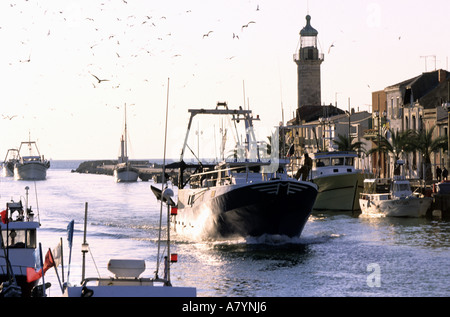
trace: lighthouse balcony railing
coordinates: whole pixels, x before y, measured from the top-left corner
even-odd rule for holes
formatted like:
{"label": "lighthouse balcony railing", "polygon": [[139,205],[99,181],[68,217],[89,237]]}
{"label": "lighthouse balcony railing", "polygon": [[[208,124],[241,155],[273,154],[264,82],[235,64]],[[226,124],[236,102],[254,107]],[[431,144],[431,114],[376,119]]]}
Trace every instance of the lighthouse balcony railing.
{"label": "lighthouse balcony railing", "polygon": [[[294,62],[298,62],[300,59],[300,55],[299,53],[295,53],[294,55],[293,53],[293,60]],[[324,54],[322,53],[321,52],[318,56],[318,58],[314,60],[318,60],[323,62],[324,60]],[[306,60],[311,60],[311,58],[306,58]],[[315,59],[313,58],[312,58],[313,60]]]}

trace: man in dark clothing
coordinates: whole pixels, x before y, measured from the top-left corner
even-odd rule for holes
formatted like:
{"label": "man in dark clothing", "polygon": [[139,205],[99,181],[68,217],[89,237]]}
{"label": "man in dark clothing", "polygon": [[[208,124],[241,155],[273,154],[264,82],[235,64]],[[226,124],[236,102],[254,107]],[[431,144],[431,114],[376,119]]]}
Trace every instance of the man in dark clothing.
{"label": "man in dark clothing", "polygon": [[439,182],[441,181],[441,177],[442,171],[439,166],[436,167],[436,171],[437,181]]}

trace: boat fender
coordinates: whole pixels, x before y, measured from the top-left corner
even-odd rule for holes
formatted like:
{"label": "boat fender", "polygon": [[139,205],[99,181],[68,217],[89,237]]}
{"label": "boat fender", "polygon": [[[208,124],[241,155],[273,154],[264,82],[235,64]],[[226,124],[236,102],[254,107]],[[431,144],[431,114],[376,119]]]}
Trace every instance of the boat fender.
{"label": "boat fender", "polygon": [[94,291],[93,290],[88,288],[85,286],[83,286],[81,293],[81,297],[92,297],[94,293]]}

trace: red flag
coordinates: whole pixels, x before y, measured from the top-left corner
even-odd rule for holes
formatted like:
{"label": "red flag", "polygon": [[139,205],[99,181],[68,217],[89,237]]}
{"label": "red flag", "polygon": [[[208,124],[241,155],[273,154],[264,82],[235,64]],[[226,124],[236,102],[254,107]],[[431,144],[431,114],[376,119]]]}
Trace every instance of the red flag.
{"label": "red flag", "polygon": [[42,271],[43,271],[45,276],[46,271],[52,267],[53,267],[55,263],[52,259],[50,248],[46,254],[44,263],[43,270],[41,269],[37,272],[34,268],[28,267],[27,270],[27,282],[30,283],[35,281],[42,277]]}
{"label": "red flag", "polygon": [[44,264],[43,270],[44,268],[44,275],[46,271],[55,265],[51,252],[51,250],[49,249],[46,254]]}
{"label": "red flag", "polygon": [[42,277],[42,269],[41,269],[38,271],[37,272],[34,268],[28,267],[27,268],[27,282],[30,283],[35,281]]}
{"label": "red flag", "polygon": [[8,217],[7,210],[4,210],[0,212],[1,216],[1,221],[5,224],[9,223],[8,222]]}

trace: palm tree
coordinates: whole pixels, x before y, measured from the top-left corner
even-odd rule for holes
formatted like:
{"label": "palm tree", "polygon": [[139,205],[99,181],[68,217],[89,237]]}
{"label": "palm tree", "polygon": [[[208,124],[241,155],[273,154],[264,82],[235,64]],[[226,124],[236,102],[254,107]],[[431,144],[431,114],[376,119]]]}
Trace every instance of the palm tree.
{"label": "palm tree", "polygon": [[379,136],[379,144],[375,147],[369,150],[366,154],[379,153],[391,154],[394,158],[394,175],[400,175],[400,167],[396,162],[401,159],[402,154],[410,153],[414,148],[413,142],[414,138],[414,134],[413,130],[400,131],[396,131],[389,129],[391,136],[390,140],[384,136]]}
{"label": "palm tree", "polygon": [[363,148],[364,143],[359,141],[355,142],[353,142],[354,138],[352,136],[346,135],[340,135],[339,133],[337,140],[333,140],[333,143],[338,146],[338,150],[341,151],[355,151],[357,152],[364,151],[364,146]]}
{"label": "palm tree", "polygon": [[433,139],[433,133],[436,126],[432,126],[428,131],[424,130],[417,131],[413,139],[414,143],[414,148],[422,154],[425,167],[425,181],[432,181],[431,162],[431,153],[439,151],[441,149],[446,150],[448,147],[448,140],[446,136],[441,136]]}

